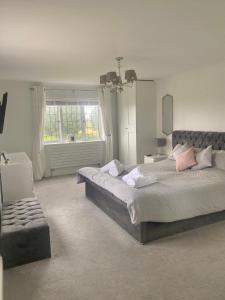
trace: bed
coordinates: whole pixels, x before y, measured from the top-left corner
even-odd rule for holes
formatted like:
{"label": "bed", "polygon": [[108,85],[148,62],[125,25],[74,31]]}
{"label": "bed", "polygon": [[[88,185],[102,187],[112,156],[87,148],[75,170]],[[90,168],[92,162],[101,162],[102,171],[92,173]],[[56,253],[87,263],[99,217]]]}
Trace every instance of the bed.
{"label": "bed", "polygon": [[[143,244],[157,239],[219,221],[225,220],[225,179],[225,171],[212,168],[206,169],[198,172],[188,171],[178,175],[174,170],[174,162],[168,161],[154,164],[150,166],[157,174],[160,178],[159,183],[145,190],[139,191],[135,191],[129,188],[118,179],[113,178],[107,183],[108,178],[103,175],[97,170],[93,168],[84,169],[79,172],[80,181],[85,182],[85,189],[87,198],[104,211],[109,216],[138,241]],[[187,143],[197,148],[204,148],[211,144],[214,150],[225,150],[225,133],[192,131],[174,131],[172,135],[172,145]],[[152,209],[148,210],[150,214],[141,213],[136,210],[136,214],[132,215],[132,209],[135,204],[135,200],[128,203],[129,197],[133,199],[141,192],[143,196],[142,202],[148,205],[151,201]],[[178,187],[180,183],[179,197],[173,199],[173,182],[176,182]],[[162,171],[164,166],[166,166],[166,171],[171,174],[166,176],[166,172]],[[181,185],[186,181],[185,191]],[[151,199],[144,198],[151,193]],[[161,190],[161,198],[157,197]],[[156,209],[154,209],[154,200]],[[190,199],[186,199],[190,196]]]}

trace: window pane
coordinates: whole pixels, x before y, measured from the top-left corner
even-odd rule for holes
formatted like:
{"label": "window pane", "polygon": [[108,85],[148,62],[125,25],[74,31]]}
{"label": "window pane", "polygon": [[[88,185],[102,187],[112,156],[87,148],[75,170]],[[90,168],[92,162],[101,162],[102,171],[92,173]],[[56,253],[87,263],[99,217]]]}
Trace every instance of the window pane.
{"label": "window pane", "polygon": [[89,141],[96,140],[100,139],[99,128],[99,105],[74,105],[66,104],[64,105],[46,105],[46,112],[45,132],[44,141],[47,142],[58,142]]}
{"label": "window pane", "polygon": [[60,107],[62,107],[63,137],[65,142],[74,141],[89,141],[99,139],[99,120],[98,105],[64,105]]}
{"label": "window pane", "polygon": [[59,107],[57,106],[46,106],[46,110],[45,127],[44,142],[48,143],[52,143],[59,142],[60,138],[59,137],[59,122],[58,124],[59,118]]}
{"label": "window pane", "polygon": [[62,107],[61,105],[62,113],[62,118],[63,136],[64,142],[74,141],[76,140],[80,140],[82,127],[81,112],[81,107],[78,105],[63,105]]}
{"label": "window pane", "polygon": [[99,119],[98,106],[91,105],[87,106],[89,105],[85,106],[85,119],[86,127],[85,131],[86,139],[89,140],[94,140],[99,139]]}

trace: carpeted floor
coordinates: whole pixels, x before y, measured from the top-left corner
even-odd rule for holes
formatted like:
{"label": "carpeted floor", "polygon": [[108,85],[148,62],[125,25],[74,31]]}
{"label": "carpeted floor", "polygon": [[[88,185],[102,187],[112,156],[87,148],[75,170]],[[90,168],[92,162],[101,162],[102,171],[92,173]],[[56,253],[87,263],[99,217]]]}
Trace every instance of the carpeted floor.
{"label": "carpeted floor", "polygon": [[84,197],[84,184],[76,185],[74,177],[66,176],[45,180],[35,184],[35,189],[48,218],[51,229],[52,258],[4,271],[4,284],[5,300],[153,300],[212,300],[225,299],[225,222],[219,223],[164,239],[143,246],[137,242],[101,211]]}

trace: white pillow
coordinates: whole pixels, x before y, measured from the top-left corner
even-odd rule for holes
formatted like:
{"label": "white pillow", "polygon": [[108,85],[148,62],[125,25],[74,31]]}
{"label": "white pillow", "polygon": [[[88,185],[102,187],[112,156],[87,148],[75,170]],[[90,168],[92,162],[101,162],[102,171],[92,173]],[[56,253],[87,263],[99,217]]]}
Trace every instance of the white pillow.
{"label": "white pillow", "polygon": [[169,156],[167,157],[172,160],[176,160],[177,155],[182,154],[180,153],[184,152],[190,148],[190,147],[187,143],[183,144],[185,145],[177,144],[171,152]]}
{"label": "white pillow", "polygon": [[172,160],[174,159],[173,156],[173,155],[175,152],[176,151],[182,146],[181,144],[177,144],[172,150],[169,155],[168,158]]}
{"label": "white pillow", "polygon": [[200,170],[209,167],[213,166],[212,165],[212,147],[211,145],[206,148],[207,149],[199,150],[195,150],[196,156],[196,160],[197,164],[190,169],[194,170]]}
{"label": "white pillow", "polygon": [[225,150],[213,150],[212,155],[212,163],[213,167],[219,168],[220,169],[225,170]]}

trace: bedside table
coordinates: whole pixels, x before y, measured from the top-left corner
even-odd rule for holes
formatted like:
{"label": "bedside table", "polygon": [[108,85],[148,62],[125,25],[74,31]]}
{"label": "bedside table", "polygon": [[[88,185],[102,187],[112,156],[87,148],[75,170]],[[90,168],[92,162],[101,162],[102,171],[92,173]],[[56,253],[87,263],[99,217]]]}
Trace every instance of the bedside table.
{"label": "bedside table", "polygon": [[156,155],[147,156],[149,155],[144,155],[144,164],[158,162],[162,160],[167,159],[168,156],[166,155],[158,154],[154,154]]}

